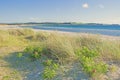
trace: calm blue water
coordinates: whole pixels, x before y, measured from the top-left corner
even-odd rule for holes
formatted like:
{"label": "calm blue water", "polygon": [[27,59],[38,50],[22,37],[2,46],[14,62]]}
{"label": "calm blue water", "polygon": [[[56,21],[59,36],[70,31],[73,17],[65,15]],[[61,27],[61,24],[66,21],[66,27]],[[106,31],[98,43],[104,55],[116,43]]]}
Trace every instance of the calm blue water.
{"label": "calm blue water", "polygon": [[24,28],[31,28],[35,29],[50,30],[56,30],[61,31],[74,32],[87,33],[100,34],[107,35],[116,36],[120,36],[120,25],[109,25],[95,24],[82,24],[76,25],[78,24],[74,25],[76,24],[72,25],[74,24],[40,24],[42,25],[30,26],[24,26]]}

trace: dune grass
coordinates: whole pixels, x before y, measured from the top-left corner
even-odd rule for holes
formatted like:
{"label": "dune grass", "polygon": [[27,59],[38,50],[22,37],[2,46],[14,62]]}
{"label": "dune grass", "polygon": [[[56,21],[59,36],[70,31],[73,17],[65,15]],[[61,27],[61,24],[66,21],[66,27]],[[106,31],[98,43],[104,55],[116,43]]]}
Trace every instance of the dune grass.
{"label": "dune grass", "polygon": [[[33,52],[34,56],[40,55],[42,57],[47,57],[47,59],[51,59],[55,62],[59,63],[61,66],[67,64],[80,63],[80,64],[83,68],[83,72],[84,71],[89,74],[87,75],[93,78],[98,77],[102,75],[105,75],[109,69],[109,65],[108,62],[112,61],[119,62],[120,58],[120,42],[116,40],[117,41],[105,40],[104,40],[97,35],[80,36],[78,35],[76,36],[72,35],[70,36],[65,34],[65,35],[58,33],[55,32],[51,33],[43,32],[45,33],[40,33],[34,38],[33,36],[33,40],[37,41],[41,41],[42,43],[41,47],[40,45],[38,45],[33,47],[34,51],[30,51],[27,53]],[[79,55],[77,55],[75,54],[82,53],[83,50],[85,54]],[[83,49],[85,46],[87,51],[86,51]],[[40,52],[36,50],[35,49],[41,50],[40,51]],[[94,58],[95,54],[98,56]],[[93,57],[89,57],[89,55],[92,55]],[[51,74],[46,74],[49,75]],[[37,51],[37,55],[36,53]],[[77,52],[78,51],[80,52]],[[94,52],[95,51],[97,52]]]}
{"label": "dune grass", "polygon": [[[29,31],[31,31],[26,29],[26,33],[24,30],[11,30],[5,31],[7,30],[3,31],[5,30],[0,30],[0,47],[6,47],[19,46],[24,46],[28,44],[26,44],[27,42],[28,41],[23,38],[26,36],[28,36],[28,33],[30,36],[29,32],[30,33]],[[21,32],[20,33],[20,31],[21,31]]]}
{"label": "dune grass", "polygon": [[[110,63],[113,64],[117,63],[118,65],[120,62],[120,41],[118,40],[113,40],[103,39],[98,35],[82,35],[78,34],[74,35],[70,32],[69,35],[65,33],[53,32],[42,32],[44,31],[39,32],[35,32],[31,30],[27,29],[15,29],[13,30],[0,30],[0,46],[1,52],[3,53],[0,53],[1,58],[0,59],[1,62],[5,62],[13,66],[9,72],[8,70],[8,74],[12,69],[13,71],[17,69],[19,74],[19,79],[16,78],[15,80],[20,80],[20,76],[21,72],[16,66],[14,70],[14,65],[16,63],[13,58],[8,56],[13,55],[16,59],[16,61],[19,61],[21,57],[21,59],[20,63],[25,63],[18,66],[18,67],[22,65],[24,69],[26,63],[26,66],[30,64],[35,65],[31,63],[37,61],[37,64],[41,64],[44,68],[42,70],[41,78],[40,80],[46,79],[44,80],[57,80],[55,79],[62,80],[64,77],[66,80],[69,78],[78,79],[78,80],[87,78],[91,79],[95,79],[99,77],[100,77],[100,80],[102,80],[101,75],[106,76],[108,76],[106,74],[114,68],[110,68]],[[82,71],[83,74],[86,74],[85,78],[79,77],[80,76],[79,71]],[[6,77],[5,75],[0,79],[6,80],[8,80],[3,78],[9,78],[10,75],[6,74]],[[7,48],[5,47],[9,48],[7,52],[5,51],[1,51],[3,48]],[[21,79],[26,76],[21,75]],[[14,52],[16,51],[19,53],[11,53]],[[75,68],[71,68],[75,66],[78,66]],[[11,48],[12,52],[9,51],[10,50]],[[7,53],[8,54],[6,56],[5,53]],[[74,76],[69,76],[72,74]],[[21,68],[23,71],[22,66]],[[12,62],[9,61],[12,60]],[[109,77],[106,78],[109,79]],[[10,80],[12,79],[7,79]]]}

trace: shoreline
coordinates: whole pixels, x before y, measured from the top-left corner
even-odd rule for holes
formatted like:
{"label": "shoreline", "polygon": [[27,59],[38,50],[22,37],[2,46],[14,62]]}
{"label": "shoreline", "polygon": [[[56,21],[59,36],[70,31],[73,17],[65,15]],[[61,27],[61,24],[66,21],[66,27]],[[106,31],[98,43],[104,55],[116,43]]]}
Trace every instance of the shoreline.
{"label": "shoreline", "polygon": [[43,32],[49,32],[47,33],[51,32],[50,33],[56,32],[62,34],[70,35],[74,35],[75,37],[75,35],[84,36],[98,36],[102,38],[100,39],[104,39],[115,40],[120,40],[120,36],[118,36],[107,35],[99,34],[90,33],[80,32],[71,32],[65,31],[51,30],[47,30],[37,29],[27,28],[23,28],[18,25],[3,25],[5,26],[0,25],[0,30],[4,30],[15,29],[30,29],[36,32],[42,31]]}

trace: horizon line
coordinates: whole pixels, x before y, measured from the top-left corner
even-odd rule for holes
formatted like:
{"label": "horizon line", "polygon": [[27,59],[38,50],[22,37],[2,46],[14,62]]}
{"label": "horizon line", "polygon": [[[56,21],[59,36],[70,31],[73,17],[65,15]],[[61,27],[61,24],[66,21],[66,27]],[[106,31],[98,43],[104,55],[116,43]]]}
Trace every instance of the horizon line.
{"label": "horizon line", "polygon": [[69,22],[57,22],[53,21],[49,22],[45,21],[47,22],[43,21],[45,22],[4,22],[0,23],[1,24],[31,24],[29,23],[33,24],[31,23],[36,24],[49,23],[57,23],[60,24],[58,23],[63,24],[67,23],[65,24],[70,23],[68,24],[72,23],[75,24],[73,23],[80,24],[103,24],[108,25],[106,24],[111,25],[120,25],[120,23],[106,23],[94,22],[71,22],[73,21]]}

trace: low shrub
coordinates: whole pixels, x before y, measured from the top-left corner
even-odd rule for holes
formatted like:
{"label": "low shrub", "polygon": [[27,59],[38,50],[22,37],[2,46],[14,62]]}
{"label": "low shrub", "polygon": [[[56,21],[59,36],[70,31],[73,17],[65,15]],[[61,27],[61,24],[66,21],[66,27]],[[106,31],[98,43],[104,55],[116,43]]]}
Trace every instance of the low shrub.
{"label": "low shrub", "polygon": [[43,79],[48,80],[50,80],[54,78],[58,73],[57,71],[59,67],[59,64],[55,63],[51,60],[45,60],[47,61],[43,62],[44,68],[45,66],[43,73]]}
{"label": "low shrub", "polygon": [[97,51],[88,49],[87,47],[84,47],[76,53],[82,66],[84,71],[90,75],[88,76],[94,77],[95,75],[102,74],[106,73],[108,69],[108,66],[104,63],[100,61],[101,62],[96,62],[95,60],[99,54]]}
{"label": "low shrub", "polygon": [[24,52],[29,53],[31,58],[33,59],[37,59],[41,57],[42,55],[42,48],[38,46],[36,47],[30,46],[26,48],[25,48]]}
{"label": "low shrub", "polygon": [[17,57],[20,58],[23,56],[23,53],[18,53]]}

